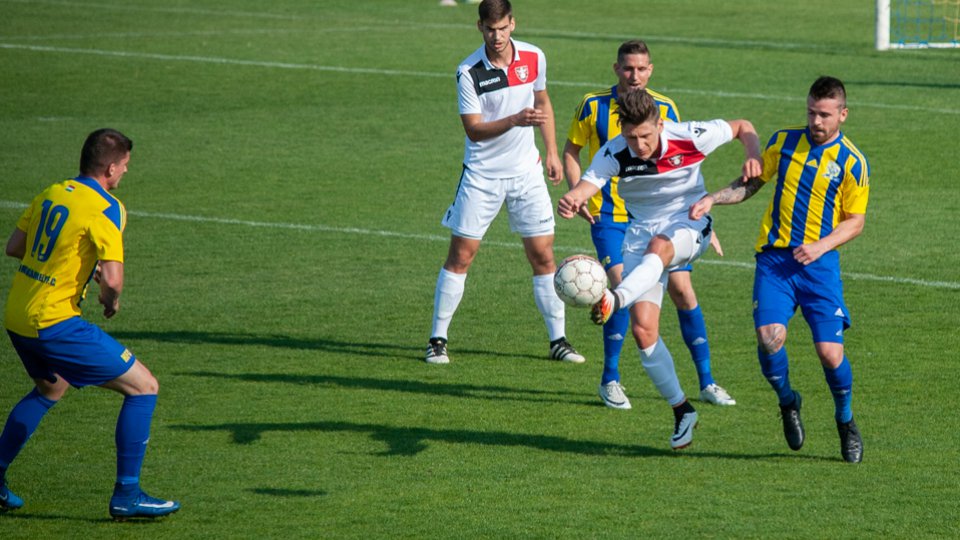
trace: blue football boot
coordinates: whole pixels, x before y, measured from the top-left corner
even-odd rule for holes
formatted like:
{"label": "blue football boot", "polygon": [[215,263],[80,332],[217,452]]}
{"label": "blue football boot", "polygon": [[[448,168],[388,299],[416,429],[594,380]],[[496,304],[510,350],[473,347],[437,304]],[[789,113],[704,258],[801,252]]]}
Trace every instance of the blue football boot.
{"label": "blue football boot", "polygon": [[115,495],[111,498],[109,510],[110,515],[117,521],[122,521],[129,518],[151,518],[162,517],[174,513],[180,509],[180,502],[160,499],[152,497],[141,491],[137,495],[131,498],[122,498]]}
{"label": "blue football boot", "polygon": [[5,485],[0,486],[0,511],[15,510],[20,508],[24,505],[24,501],[14,493]]}

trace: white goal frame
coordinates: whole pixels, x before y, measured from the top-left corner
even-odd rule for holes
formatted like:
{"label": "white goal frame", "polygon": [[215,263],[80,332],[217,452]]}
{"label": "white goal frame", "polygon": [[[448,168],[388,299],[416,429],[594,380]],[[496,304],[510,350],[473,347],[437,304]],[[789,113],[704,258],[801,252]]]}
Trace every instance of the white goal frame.
{"label": "white goal frame", "polygon": [[[931,39],[930,35],[925,41],[922,37],[907,39],[891,36],[891,31],[894,30],[899,21],[892,22],[892,18],[897,16],[891,9],[891,2],[899,3],[904,0],[876,0],[875,46],[876,50],[901,49],[944,48],[960,48],[960,34],[957,29],[960,28],[960,2],[948,0],[927,0],[931,5],[948,2],[956,7],[957,13],[954,18],[946,19],[946,24],[952,23],[954,28],[952,39],[948,36],[936,36]],[[894,29],[890,27],[894,23]]]}

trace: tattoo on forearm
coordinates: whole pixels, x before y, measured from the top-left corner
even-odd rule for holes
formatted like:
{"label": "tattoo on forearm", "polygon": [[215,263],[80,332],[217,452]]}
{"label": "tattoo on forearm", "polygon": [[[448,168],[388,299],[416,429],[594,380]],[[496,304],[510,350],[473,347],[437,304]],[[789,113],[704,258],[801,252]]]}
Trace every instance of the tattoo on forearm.
{"label": "tattoo on forearm", "polygon": [[762,181],[758,178],[751,178],[745,183],[739,178],[733,181],[729,186],[713,194],[714,204],[733,204],[741,202],[753,196],[763,185]]}

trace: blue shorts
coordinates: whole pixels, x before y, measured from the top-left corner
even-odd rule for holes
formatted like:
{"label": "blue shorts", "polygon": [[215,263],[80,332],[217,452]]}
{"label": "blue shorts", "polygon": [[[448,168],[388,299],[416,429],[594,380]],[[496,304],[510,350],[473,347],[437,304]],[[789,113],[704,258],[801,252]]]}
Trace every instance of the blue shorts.
{"label": "blue shorts", "polygon": [[850,325],[849,313],[843,298],[838,251],[830,251],[812,264],[805,266],[793,258],[792,249],[772,249],[757,254],[753,296],[755,328],[775,323],[786,326],[799,306],[811,330],[815,343],[824,342],[843,343],[843,333]]}
{"label": "blue shorts", "polygon": [[8,331],[12,343],[30,377],[35,379],[40,378],[55,382],[58,375],[77,388],[92,385],[101,385],[119,377],[132,367],[136,359],[132,353],[97,326],[77,316],[41,330],[38,338],[27,337]]}
{"label": "blue shorts", "polygon": [[[623,265],[622,246],[628,224],[627,222],[620,223],[616,222],[598,222],[591,225],[591,235],[597,254],[598,259],[606,271],[615,265]],[[669,272],[692,272],[692,265],[687,265],[673,269]],[[594,219],[600,219],[596,215]]]}

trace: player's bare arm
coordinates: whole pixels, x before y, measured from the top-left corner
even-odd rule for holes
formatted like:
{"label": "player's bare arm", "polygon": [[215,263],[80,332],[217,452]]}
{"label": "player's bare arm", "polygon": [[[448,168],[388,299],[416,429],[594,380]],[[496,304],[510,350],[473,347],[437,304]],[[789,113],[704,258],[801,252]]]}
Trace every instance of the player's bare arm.
{"label": "player's bare arm", "polygon": [[100,273],[100,292],[98,300],[104,307],[104,318],[111,318],[119,309],[119,298],[122,291],[124,279],[123,263],[116,261],[100,261],[99,265]]}
{"label": "player's bare arm", "polygon": [[591,197],[598,192],[600,188],[589,182],[582,181],[560,198],[558,202],[558,214],[565,219],[570,219],[577,215],[586,204]]}
{"label": "player's bare arm", "polygon": [[[565,176],[569,189],[573,189],[580,181],[582,173],[580,158],[580,152],[582,147],[568,139],[565,144],[562,156]],[[579,212],[580,216],[591,224],[595,222],[594,217],[591,215],[588,207],[584,204]]]}
{"label": "player's bare arm", "polygon": [[23,259],[26,253],[26,232],[17,228],[15,228],[8,240],[5,251],[6,255],[18,259],[18,260]]}
{"label": "player's bare arm", "polygon": [[734,138],[738,139],[744,147],[745,155],[745,159],[742,169],[742,175],[741,179],[744,181],[759,176],[762,172],[762,161],[759,137],[752,123],[747,120],[741,119],[737,120],[727,121],[733,133]]}
{"label": "player's bare arm", "polygon": [[745,181],[740,177],[738,177],[726,187],[718,191],[704,196],[690,207],[689,217],[695,220],[699,219],[708,213],[715,204],[724,205],[736,204],[748,199],[763,187],[764,183],[759,177],[751,177]]}
{"label": "player's bare arm", "polygon": [[563,179],[563,170],[562,165],[557,148],[554,117],[552,103],[546,90],[534,91],[534,105],[535,109],[541,111],[544,115],[544,121],[539,127],[545,150],[546,157],[545,164],[547,176],[553,185],[558,185]]}
{"label": "player's bare arm", "polygon": [[817,260],[824,254],[846,243],[860,235],[865,225],[865,214],[848,214],[834,229],[831,233],[815,242],[804,244],[794,249],[793,254],[795,260],[805,265],[809,265]]}
{"label": "player's bare arm", "polygon": [[486,140],[496,137],[515,127],[541,126],[545,121],[546,115],[541,111],[531,108],[526,108],[516,114],[496,120],[484,122],[480,114],[462,114],[461,119],[467,137],[474,142]]}

